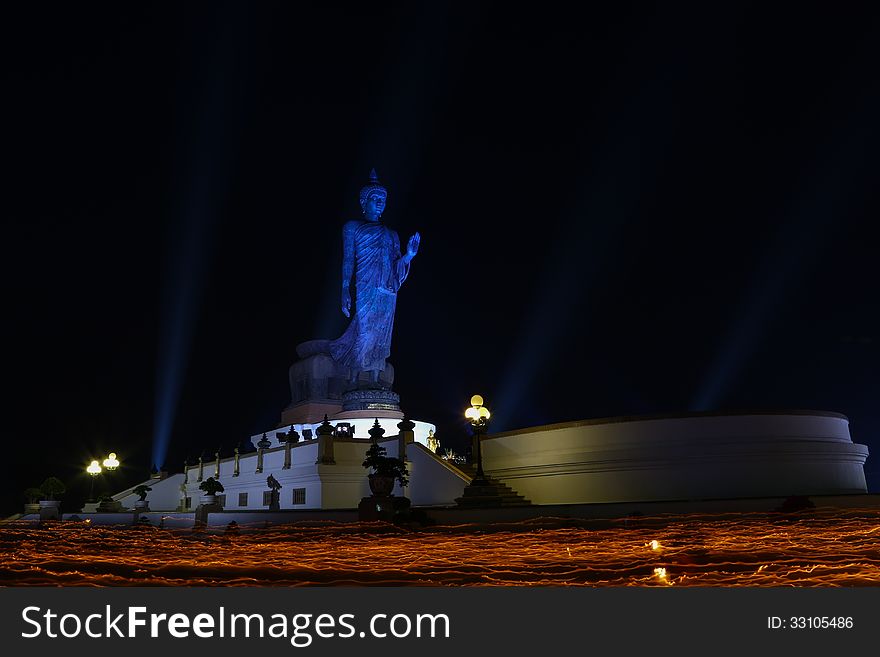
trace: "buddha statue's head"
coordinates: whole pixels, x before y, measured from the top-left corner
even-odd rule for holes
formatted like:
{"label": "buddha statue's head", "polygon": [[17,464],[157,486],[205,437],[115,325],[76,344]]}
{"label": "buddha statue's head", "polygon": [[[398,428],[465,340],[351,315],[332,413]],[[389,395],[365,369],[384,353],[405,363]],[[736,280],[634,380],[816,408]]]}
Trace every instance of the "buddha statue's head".
{"label": "buddha statue's head", "polygon": [[378,179],[375,169],[372,168],[369,182],[360,191],[360,204],[366,219],[370,221],[378,221],[385,207],[387,196],[387,191],[381,184]]}

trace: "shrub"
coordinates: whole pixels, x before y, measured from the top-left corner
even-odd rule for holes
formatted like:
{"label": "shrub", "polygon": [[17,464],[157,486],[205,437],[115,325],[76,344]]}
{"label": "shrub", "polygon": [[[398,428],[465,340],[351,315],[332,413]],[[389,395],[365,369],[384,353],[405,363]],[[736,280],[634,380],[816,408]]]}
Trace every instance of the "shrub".
{"label": "shrub", "polygon": [[396,479],[402,488],[408,485],[408,471],[403,460],[388,456],[385,448],[374,442],[366,453],[366,457],[362,465],[366,468],[371,468],[374,474],[381,477],[390,477]]}
{"label": "shrub", "polygon": [[32,487],[23,490],[23,496],[27,503],[32,504],[36,503],[40,499],[43,494],[40,488]]}
{"label": "shrub", "polygon": [[199,489],[209,495],[215,495],[224,492],[224,488],[223,485],[212,477],[211,476],[199,485]]}
{"label": "shrub", "polygon": [[57,496],[63,495],[66,491],[66,487],[62,481],[55,477],[49,477],[41,484],[40,489],[42,495],[44,495],[46,500],[55,500]]}
{"label": "shrub", "polygon": [[137,486],[133,489],[133,493],[139,496],[141,502],[146,501],[147,493],[151,491],[151,487],[142,484]]}

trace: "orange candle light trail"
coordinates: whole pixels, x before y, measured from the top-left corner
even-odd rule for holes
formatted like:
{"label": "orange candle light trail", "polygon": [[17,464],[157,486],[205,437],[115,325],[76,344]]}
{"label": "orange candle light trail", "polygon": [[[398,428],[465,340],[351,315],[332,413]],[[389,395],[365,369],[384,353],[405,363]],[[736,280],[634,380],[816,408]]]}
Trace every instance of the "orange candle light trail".
{"label": "orange candle light trail", "polygon": [[71,521],[42,528],[11,522],[0,526],[0,585],[177,586],[427,585],[436,586],[799,586],[880,586],[880,510],[845,510],[820,509],[800,514],[739,514],[642,517],[616,520],[545,519],[487,526],[463,525],[408,530],[380,524],[302,523],[252,531],[243,523],[241,535],[173,531],[152,527],[108,526]]}

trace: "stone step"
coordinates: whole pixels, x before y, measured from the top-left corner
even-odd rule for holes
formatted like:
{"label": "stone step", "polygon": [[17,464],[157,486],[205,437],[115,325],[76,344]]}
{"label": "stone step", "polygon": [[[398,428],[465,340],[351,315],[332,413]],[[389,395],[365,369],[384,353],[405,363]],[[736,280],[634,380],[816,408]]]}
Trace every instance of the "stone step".
{"label": "stone step", "polygon": [[509,486],[487,476],[489,484],[485,486],[468,485],[464,490],[463,496],[455,500],[459,506],[468,507],[531,506],[531,502],[516,492]]}
{"label": "stone step", "polygon": [[[491,476],[486,475],[486,480],[491,484],[485,495],[478,495],[478,490],[472,486],[466,487],[464,496],[455,500],[459,505],[470,506],[531,506],[531,502],[508,485]],[[457,464],[459,469],[473,480],[476,475],[477,468],[473,463]]]}
{"label": "stone step", "polygon": [[461,507],[485,507],[489,508],[506,507],[523,507],[532,505],[530,501],[526,500],[511,500],[503,499],[493,496],[468,496],[464,496],[456,499],[456,504]]}

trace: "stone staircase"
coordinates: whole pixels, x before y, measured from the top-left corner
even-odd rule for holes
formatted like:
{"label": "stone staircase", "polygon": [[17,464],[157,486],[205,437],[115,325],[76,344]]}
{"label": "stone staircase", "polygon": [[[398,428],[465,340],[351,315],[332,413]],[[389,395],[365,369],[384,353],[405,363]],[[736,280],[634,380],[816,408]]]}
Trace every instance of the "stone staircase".
{"label": "stone staircase", "polygon": [[[509,486],[486,474],[485,478],[488,482],[488,486],[475,486],[471,484],[465,487],[463,496],[456,499],[457,506],[470,508],[479,507],[511,507],[532,506],[531,501],[527,499]],[[459,464],[458,468],[472,479],[476,476],[476,468],[470,464]]]}

